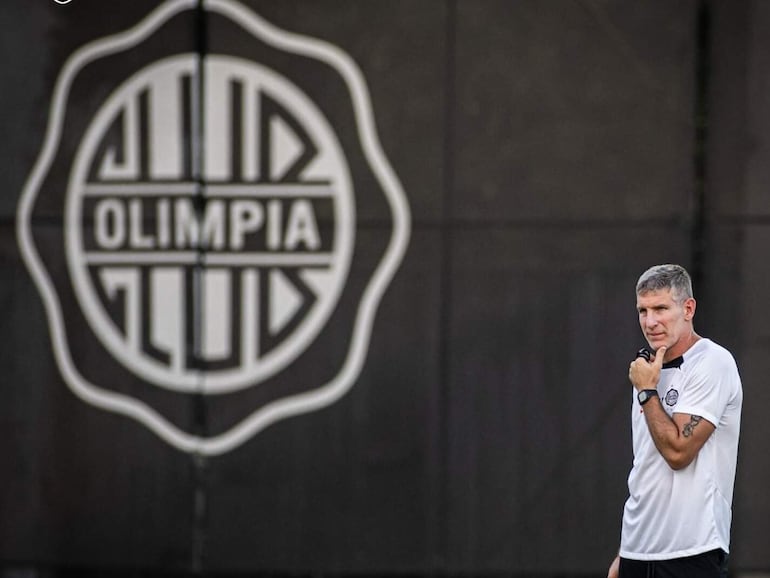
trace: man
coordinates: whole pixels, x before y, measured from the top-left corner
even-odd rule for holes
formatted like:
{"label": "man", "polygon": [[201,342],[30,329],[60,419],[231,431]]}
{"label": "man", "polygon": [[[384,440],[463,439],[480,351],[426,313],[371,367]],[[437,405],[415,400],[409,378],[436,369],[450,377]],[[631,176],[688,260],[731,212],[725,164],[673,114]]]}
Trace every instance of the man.
{"label": "man", "polygon": [[641,329],[653,353],[648,360],[641,356],[630,364],[629,378],[634,387],[632,422],[634,461],[628,478],[629,496],[624,507],[619,555],[610,566],[608,578],[669,577],[723,578],[727,576],[732,497],[736,468],[742,399],[742,386],[734,359],[726,349],[695,333],[693,324],[696,307],[689,274],[679,265],[658,265],[644,272],[636,285],[637,307]]}

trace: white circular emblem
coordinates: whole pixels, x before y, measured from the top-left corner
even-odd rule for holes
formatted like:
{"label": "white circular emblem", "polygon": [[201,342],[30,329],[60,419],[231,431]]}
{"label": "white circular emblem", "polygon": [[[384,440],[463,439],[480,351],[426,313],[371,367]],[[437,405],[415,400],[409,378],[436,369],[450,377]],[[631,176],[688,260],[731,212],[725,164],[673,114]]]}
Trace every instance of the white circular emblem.
{"label": "white circular emblem", "polygon": [[186,54],[156,62],[128,79],[114,92],[92,120],[79,147],[68,184],[66,207],[66,254],[68,268],[84,317],[108,351],[133,373],[160,387],[183,392],[223,393],[255,385],[285,368],[313,342],[335,308],[348,274],[354,240],[355,210],[348,166],[338,139],[320,110],[297,86],[276,72],[254,62],[217,55],[205,57],[201,103],[196,100],[199,67],[196,55]]}

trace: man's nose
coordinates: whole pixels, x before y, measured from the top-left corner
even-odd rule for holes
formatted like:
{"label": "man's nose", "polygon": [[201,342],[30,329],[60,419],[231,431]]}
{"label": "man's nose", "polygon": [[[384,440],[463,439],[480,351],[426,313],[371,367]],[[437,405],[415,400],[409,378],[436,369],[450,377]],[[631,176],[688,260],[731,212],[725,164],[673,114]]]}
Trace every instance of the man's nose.
{"label": "man's nose", "polygon": [[651,328],[658,324],[657,317],[653,314],[648,314],[645,319],[645,326]]}

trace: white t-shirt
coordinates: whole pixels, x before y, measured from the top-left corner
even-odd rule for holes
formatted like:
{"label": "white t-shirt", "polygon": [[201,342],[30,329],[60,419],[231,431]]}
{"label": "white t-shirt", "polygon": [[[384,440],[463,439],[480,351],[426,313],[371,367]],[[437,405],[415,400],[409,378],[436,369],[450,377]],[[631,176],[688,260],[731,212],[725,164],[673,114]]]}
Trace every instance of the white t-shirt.
{"label": "white t-shirt", "polygon": [[687,467],[677,471],[670,468],[655,446],[634,389],[632,419],[634,462],[628,478],[629,496],[624,506],[620,553],[621,557],[638,560],[662,560],[695,555],[719,548],[729,553],[730,525],[742,402],[742,386],[735,361],[727,350],[708,339],[700,339],[685,353],[680,367],[664,367],[657,387],[662,405],[668,414],[679,413],[701,416],[717,427],[693,461]]}

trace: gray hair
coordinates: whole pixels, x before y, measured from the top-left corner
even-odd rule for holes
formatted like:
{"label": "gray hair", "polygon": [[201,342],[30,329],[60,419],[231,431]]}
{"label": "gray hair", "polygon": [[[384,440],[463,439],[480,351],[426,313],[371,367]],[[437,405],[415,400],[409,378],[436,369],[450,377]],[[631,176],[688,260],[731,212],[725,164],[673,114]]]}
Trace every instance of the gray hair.
{"label": "gray hair", "polygon": [[671,290],[674,300],[681,304],[686,300],[693,297],[691,277],[683,267],[673,264],[664,264],[651,267],[640,276],[636,286],[636,294],[639,295],[652,291],[667,289]]}

